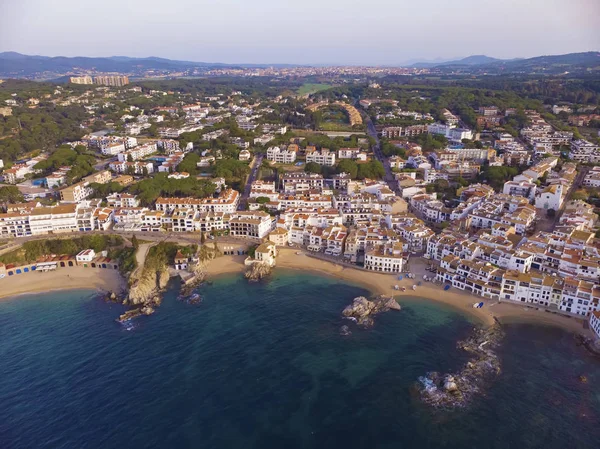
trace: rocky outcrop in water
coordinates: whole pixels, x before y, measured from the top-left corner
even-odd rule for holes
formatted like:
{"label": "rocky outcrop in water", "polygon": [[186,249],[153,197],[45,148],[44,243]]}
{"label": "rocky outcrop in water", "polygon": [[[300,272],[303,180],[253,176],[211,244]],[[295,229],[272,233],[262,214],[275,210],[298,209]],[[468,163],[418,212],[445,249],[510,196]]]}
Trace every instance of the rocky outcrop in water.
{"label": "rocky outcrop in water", "polygon": [[600,357],[600,340],[588,337],[584,335],[580,334],[575,334],[574,337],[578,346],[583,346],[589,352],[593,355]]}
{"label": "rocky outcrop in water", "polygon": [[343,317],[354,319],[358,325],[365,327],[369,327],[373,326],[374,322],[373,316],[379,313],[386,312],[390,310],[400,310],[401,308],[397,301],[393,297],[379,296],[371,300],[361,296],[354,299],[352,304],[348,305],[342,312]]}
{"label": "rocky outcrop in water", "polygon": [[269,264],[262,262],[253,262],[247,269],[244,275],[246,279],[252,282],[255,282],[260,280],[267,276],[271,273],[272,268]]}
{"label": "rocky outcrop in water", "polygon": [[463,407],[471,400],[473,396],[481,392],[486,381],[500,373],[500,361],[494,350],[501,342],[503,335],[500,325],[497,324],[487,329],[476,330],[473,336],[466,340],[458,343],[458,347],[466,351],[472,355],[472,359],[457,373],[450,373],[443,375],[433,371],[424,376],[419,378],[420,384],[420,393],[422,400],[426,403],[436,407]]}

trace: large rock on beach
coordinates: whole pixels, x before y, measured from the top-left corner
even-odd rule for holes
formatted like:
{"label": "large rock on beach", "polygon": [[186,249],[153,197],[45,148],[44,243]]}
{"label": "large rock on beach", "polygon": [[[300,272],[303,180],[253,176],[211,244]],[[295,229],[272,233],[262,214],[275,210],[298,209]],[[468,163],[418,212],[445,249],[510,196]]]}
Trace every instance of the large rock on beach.
{"label": "large rock on beach", "polygon": [[245,273],[244,277],[250,281],[256,282],[260,280],[267,276],[271,273],[272,267],[266,263],[262,262],[255,262],[250,265]]}

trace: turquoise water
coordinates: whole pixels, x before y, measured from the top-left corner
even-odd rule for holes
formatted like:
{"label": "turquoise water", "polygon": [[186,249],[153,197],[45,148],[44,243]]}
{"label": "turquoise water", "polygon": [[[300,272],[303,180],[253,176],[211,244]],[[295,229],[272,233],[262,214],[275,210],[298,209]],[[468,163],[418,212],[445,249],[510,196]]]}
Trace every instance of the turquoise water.
{"label": "turquoise water", "polygon": [[[459,368],[467,359],[456,347],[456,341],[469,335],[473,325],[451,309],[417,299],[403,301],[403,311],[378,315],[374,329],[361,330],[339,317],[344,306],[365,290],[313,275],[278,271],[268,283],[249,284],[238,275],[221,278],[212,285],[199,288],[205,300],[195,307],[176,301],[177,287],[172,285],[156,315],[139,320],[137,329],[128,333],[113,321],[122,311],[122,306],[101,302],[89,291],[51,293],[0,302],[0,449],[41,448],[262,448],[596,448],[600,446],[600,362],[575,345],[570,335],[558,329],[523,325],[510,325],[501,352],[504,373],[467,410],[435,411],[420,403],[414,388],[417,378],[429,370],[447,371]],[[340,336],[342,324],[350,324],[352,336]],[[579,383],[580,374],[587,375],[588,384]]]}

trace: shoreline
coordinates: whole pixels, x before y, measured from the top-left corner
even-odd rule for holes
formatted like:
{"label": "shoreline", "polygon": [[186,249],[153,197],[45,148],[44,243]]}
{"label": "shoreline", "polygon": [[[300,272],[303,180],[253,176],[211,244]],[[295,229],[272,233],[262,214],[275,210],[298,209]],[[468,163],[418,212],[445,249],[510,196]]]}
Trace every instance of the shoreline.
{"label": "shoreline", "polygon": [[[302,254],[296,255],[297,250],[286,248],[280,248],[276,268],[314,273],[346,281],[368,289],[372,294],[392,296],[401,302],[403,297],[412,298],[419,298],[439,304],[443,304],[457,310],[467,317],[485,326],[492,326],[497,320],[501,324],[518,323],[555,326],[574,333],[589,335],[589,329],[583,328],[584,319],[571,318],[566,316],[525,307],[518,304],[504,303],[470,294],[454,288],[447,291],[443,290],[440,284],[424,282],[413,291],[412,286],[422,279],[422,274],[427,273],[424,269],[427,261],[416,260],[409,263],[409,270],[417,275],[415,279],[397,280],[397,275],[372,272],[346,267]],[[244,256],[222,256],[208,263],[206,271],[209,276],[216,276],[244,272]],[[484,307],[479,309],[472,308],[475,302],[484,302]],[[408,288],[405,292],[394,290],[394,285]]]}
{"label": "shoreline", "polygon": [[0,280],[0,301],[10,299],[14,297],[67,290],[74,290],[81,289],[119,292],[123,290],[126,284],[125,280],[117,270],[97,269],[78,267],[68,267],[49,272],[25,273],[5,278]]}
{"label": "shoreline", "polygon": [[[568,331],[589,336],[592,332],[584,327],[584,320],[535,309],[534,305],[524,305],[500,302],[467,293],[457,289],[443,290],[440,284],[424,282],[413,291],[412,286],[420,280],[425,273],[429,274],[425,269],[427,261],[417,259],[409,261],[409,270],[416,275],[415,279],[397,280],[397,275],[373,272],[342,266],[325,260],[317,259],[291,248],[279,248],[276,268],[313,273],[330,277],[351,283],[369,290],[371,294],[392,296],[401,302],[403,297],[412,298],[419,298],[439,304],[443,304],[457,310],[469,319],[485,326],[492,326],[497,320],[501,324],[523,323],[558,327]],[[40,272],[17,275],[0,280],[0,301],[10,298],[31,294],[80,289],[95,290],[106,292],[120,292],[126,289],[126,281],[117,270],[103,270],[78,267],[69,267],[50,272]],[[219,256],[206,265],[206,272],[209,277],[235,273],[242,274],[245,269],[244,261],[246,256]],[[475,302],[484,302],[484,307],[476,310],[472,307]],[[395,285],[407,288],[405,292],[394,290]]]}

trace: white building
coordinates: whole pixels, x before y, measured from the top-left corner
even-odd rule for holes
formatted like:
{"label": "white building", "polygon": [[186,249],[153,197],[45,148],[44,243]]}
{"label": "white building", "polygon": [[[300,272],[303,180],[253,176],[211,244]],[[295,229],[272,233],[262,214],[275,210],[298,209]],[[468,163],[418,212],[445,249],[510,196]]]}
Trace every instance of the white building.
{"label": "white building", "polygon": [[125,145],[124,143],[114,142],[116,143],[111,143],[105,146],[101,147],[101,152],[103,155],[114,156],[125,151],[126,150]]}
{"label": "white building", "polygon": [[261,239],[268,236],[272,229],[272,218],[268,213],[260,211],[239,211],[231,214],[229,224],[230,235],[251,238],[256,238]]}
{"label": "white building", "polygon": [[122,162],[135,161],[142,159],[156,152],[157,150],[157,145],[154,143],[147,144],[141,145],[134,148],[118,154],[118,160]]}
{"label": "white building", "polygon": [[320,149],[322,150],[313,150],[307,151],[306,156],[306,162],[308,163],[312,162],[321,165],[330,166],[334,166],[336,157],[334,152],[324,148]]}
{"label": "white building", "polygon": [[189,208],[203,212],[215,212],[232,213],[236,212],[239,201],[239,194],[236,190],[228,189],[221,192],[217,198],[158,198],[155,204],[156,211],[157,210],[169,213],[177,209],[183,208],[185,209]]}
{"label": "white building", "polygon": [[597,338],[600,338],[600,312],[598,311],[594,311],[590,316],[590,329],[592,329],[595,334]]}
{"label": "white building", "polygon": [[95,259],[96,255],[95,251],[92,249],[87,249],[80,252],[76,255],[76,261],[79,263],[84,263],[91,262]]}
{"label": "white building", "polygon": [[109,169],[117,173],[131,173],[139,175],[143,175],[145,172],[149,174],[154,173],[154,167],[152,163],[148,162],[124,162],[116,161],[109,164]]}
{"label": "white building", "polygon": [[507,181],[504,185],[503,190],[503,194],[514,196],[522,196],[529,199],[529,200],[533,200],[535,197],[537,189],[537,185],[534,183],[526,181]]}
{"label": "white building", "polygon": [[365,268],[369,270],[388,273],[398,273],[402,272],[404,262],[401,243],[394,243],[392,244],[381,245],[366,251],[364,263]]}
{"label": "white building", "polygon": [[586,140],[576,140],[571,143],[571,150],[569,156],[572,159],[578,162],[583,162],[600,163],[600,147]]}
{"label": "white building", "polygon": [[562,205],[563,197],[563,186],[559,184],[554,184],[556,185],[551,185],[546,188],[536,196],[535,203],[535,208],[546,209],[552,209],[558,211]]}
{"label": "white building", "polygon": [[350,159],[357,160],[365,162],[367,161],[367,153],[363,151],[359,148],[340,148],[338,151],[338,159]]}
{"label": "white building", "polygon": [[244,150],[240,151],[238,159],[241,161],[249,161],[251,158],[251,152],[246,149],[242,149]]}
{"label": "white building", "polygon": [[282,149],[276,146],[275,147],[271,147],[267,149],[267,160],[277,163],[286,164],[290,164],[295,162],[296,158],[296,152],[288,149]]}
{"label": "white building", "polygon": [[139,206],[139,201],[137,197],[133,195],[125,193],[114,193],[107,196],[106,199],[108,206],[119,209],[124,208],[134,208]]}

